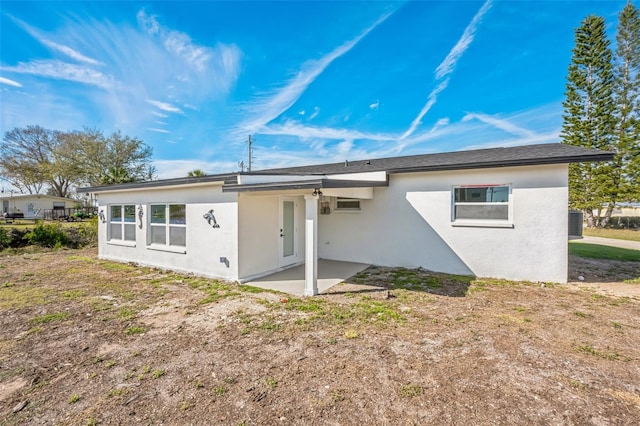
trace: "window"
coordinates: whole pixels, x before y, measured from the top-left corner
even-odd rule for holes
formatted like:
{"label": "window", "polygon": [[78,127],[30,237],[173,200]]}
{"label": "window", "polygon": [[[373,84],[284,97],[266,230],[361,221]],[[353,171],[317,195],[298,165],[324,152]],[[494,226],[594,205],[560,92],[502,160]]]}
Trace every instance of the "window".
{"label": "window", "polygon": [[135,205],[111,205],[109,212],[109,240],[131,241],[135,241]]}
{"label": "window", "polygon": [[150,206],[150,244],[165,245],[182,247],[186,247],[186,205],[182,204],[155,204]]}
{"label": "window", "polygon": [[485,185],[481,186],[465,186],[455,187],[453,191],[453,210],[452,219],[454,222],[459,220],[466,221],[499,221],[506,222],[510,220],[510,186],[506,185]]}
{"label": "window", "polygon": [[360,211],[360,200],[358,199],[347,198],[337,197],[336,204],[336,211]]}

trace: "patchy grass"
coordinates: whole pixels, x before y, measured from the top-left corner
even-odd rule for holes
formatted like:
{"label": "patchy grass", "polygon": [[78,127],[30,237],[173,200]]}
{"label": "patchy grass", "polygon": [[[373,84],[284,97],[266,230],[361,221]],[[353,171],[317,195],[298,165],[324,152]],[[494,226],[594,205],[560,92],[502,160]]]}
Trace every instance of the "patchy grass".
{"label": "patchy grass", "polygon": [[569,242],[569,254],[587,258],[602,259],[640,262],[640,251],[615,247],[601,245],[576,242]]}
{"label": "patchy grass", "polygon": [[[3,326],[0,330],[0,387],[5,394],[7,411],[20,401],[29,400],[27,408],[2,419],[9,426],[28,424],[127,424],[137,421],[152,424],[195,424],[206,418],[209,423],[234,425],[260,423],[317,424],[334,417],[342,424],[411,423],[491,424],[501,412],[501,424],[543,424],[584,423],[591,419],[622,419],[621,424],[631,424],[640,414],[633,391],[640,381],[640,372],[633,368],[640,358],[640,300],[572,289],[566,286],[453,276],[422,270],[376,267],[318,297],[297,297],[210,279],[130,265],[114,268],[88,250],[51,252],[3,257],[0,272],[0,302],[14,306],[2,310]],[[524,388],[544,393],[544,398],[522,398]],[[597,272],[619,266],[622,262],[602,261]],[[577,417],[566,418],[567,407],[573,407]]]}
{"label": "patchy grass", "polygon": [[627,229],[611,229],[589,228],[583,228],[583,234],[589,236],[608,238],[624,240],[635,241],[640,241],[640,231],[638,231]]}
{"label": "patchy grass", "polygon": [[38,325],[56,321],[62,321],[70,315],[66,312],[60,312],[56,313],[47,314],[35,317],[29,320],[29,323],[33,325]]}

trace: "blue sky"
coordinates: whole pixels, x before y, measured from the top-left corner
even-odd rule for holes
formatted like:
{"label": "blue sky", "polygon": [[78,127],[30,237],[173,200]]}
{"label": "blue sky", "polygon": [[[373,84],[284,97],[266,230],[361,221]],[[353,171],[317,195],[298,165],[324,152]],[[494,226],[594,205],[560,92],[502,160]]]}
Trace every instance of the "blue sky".
{"label": "blue sky", "polygon": [[558,142],[562,118],[562,102],[575,29],[589,13],[605,16],[613,45],[617,16],[626,1],[485,1],[268,2],[173,2],[169,1],[57,2],[0,2],[0,132],[33,124],[62,131],[94,126],[108,133],[118,130],[141,139],[154,148],[154,162],[161,178],[180,177],[196,167],[215,174],[239,170],[238,162],[246,159],[246,138],[251,134],[254,141],[254,169],[488,147]]}

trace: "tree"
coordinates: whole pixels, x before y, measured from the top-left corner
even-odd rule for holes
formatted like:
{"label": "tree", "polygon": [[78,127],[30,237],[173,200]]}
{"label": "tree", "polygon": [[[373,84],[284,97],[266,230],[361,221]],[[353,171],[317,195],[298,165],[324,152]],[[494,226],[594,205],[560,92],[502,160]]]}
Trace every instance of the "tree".
{"label": "tree", "polygon": [[66,158],[68,162],[74,164],[74,168],[80,172],[80,183],[92,186],[137,181],[150,180],[154,178],[155,170],[151,163],[152,149],[139,139],[123,135],[119,132],[115,132],[108,137],[104,136],[103,132],[96,129],[86,129],[82,131],[67,132],[61,136],[64,142],[60,151],[62,157]]}
{"label": "tree", "polygon": [[629,1],[619,15],[619,22],[616,37],[617,45],[615,67],[615,100],[617,125],[615,135],[620,159],[620,191],[627,201],[640,200],[640,15],[638,9]]}
{"label": "tree", "polygon": [[49,163],[49,154],[55,144],[53,132],[38,126],[28,126],[24,128],[16,128],[5,133],[3,141],[0,147],[0,171],[7,180],[20,191],[32,194],[40,193],[48,180],[47,176]]}
{"label": "tree", "polygon": [[189,177],[199,177],[206,176],[206,173],[201,169],[196,168],[196,169],[189,171],[187,175]]}
{"label": "tree", "polygon": [[[591,14],[583,20],[580,27],[575,30],[575,45],[568,73],[564,105],[563,124],[561,135],[564,143],[591,148],[616,151],[613,142],[615,128],[613,94],[613,80],[612,52],[605,31],[605,19]],[[571,207],[584,210],[586,214],[588,227],[605,226],[609,219],[613,207],[619,196],[613,162],[589,163],[571,164],[569,168],[569,202]]]}
{"label": "tree", "polygon": [[46,188],[48,193],[56,196],[67,197],[74,185],[101,185],[154,179],[155,169],[151,163],[152,149],[137,138],[132,138],[117,132],[108,137],[104,136],[103,132],[95,129],[85,129],[81,131],[61,132],[48,130],[38,126],[28,126],[6,132],[0,148],[0,173],[14,186],[23,192],[40,193]]}

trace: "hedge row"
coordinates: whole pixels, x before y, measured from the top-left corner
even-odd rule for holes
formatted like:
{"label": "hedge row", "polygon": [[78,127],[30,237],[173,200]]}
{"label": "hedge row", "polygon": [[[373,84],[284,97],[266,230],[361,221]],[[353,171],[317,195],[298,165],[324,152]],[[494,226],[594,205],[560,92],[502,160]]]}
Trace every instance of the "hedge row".
{"label": "hedge row", "polygon": [[612,217],[607,227],[617,229],[640,229],[640,217],[626,216],[628,217]]}
{"label": "hedge row", "polygon": [[64,227],[59,223],[37,223],[33,229],[21,229],[13,228],[9,230],[0,228],[0,250],[11,248],[19,248],[31,245],[35,245],[43,247],[54,248],[68,247],[69,248],[78,248],[97,243],[97,220],[84,223],[74,227]]}

